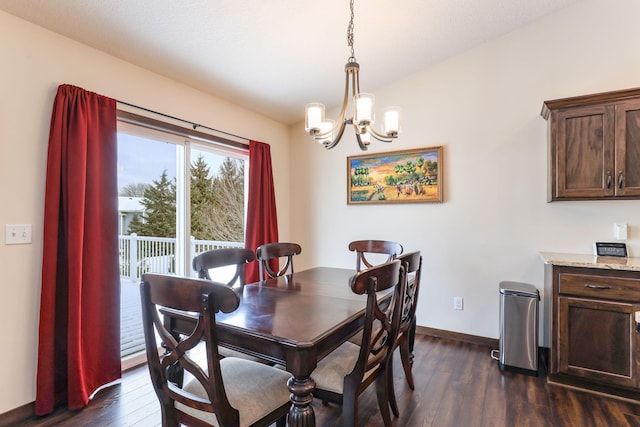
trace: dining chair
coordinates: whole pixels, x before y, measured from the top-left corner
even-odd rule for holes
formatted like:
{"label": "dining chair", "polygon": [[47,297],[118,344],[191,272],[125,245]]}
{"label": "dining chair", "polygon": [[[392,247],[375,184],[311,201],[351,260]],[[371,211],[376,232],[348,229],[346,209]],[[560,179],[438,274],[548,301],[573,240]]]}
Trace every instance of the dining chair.
{"label": "dining chair", "polygon": [[[273,278],[293,273],[293,256],[300,254],[302,250],[300,245],[295,243],[278,242],[263,244],[256,249],[256,258],[259,263],[259,272],[260,280],[265,280],[269,278]],[[285,258],[285,263],[280,269],[279,265],[279,258]],[[274,269],[272,262],[277,262],[277,267]]]}
{"label": "dining chair", "polygon": [[[343,426],[353,427],[358,425],[358,397],[365,389],[375,382],[378,404],[385,426],[391,426],[387,378],[387,369],[391,361],[392,347],[398,332],[400,321],[400,311],[406,286],[406,277],[404,268],[398,260],[393,261],[358,272],[351,280],[351,289],[356,294],[366,294],[367,299],[362,336],[362,341],[360,345],[347,341],[319,362],[317,367],[311,374],[317,385],[313,396],[325,402],[332,402],[342,405]],[[392,289],[391,302],[387,303],[386,298],[379,301],[377,292]]]}
{"label": "dining chair", "polygon": [[[163,426],[177,426],[181,424],[189,426],[267,426],[275,422],[284,427],[290,404],[289,392],[286,384],[291,375],[278,369],[255,362],[233,357],[218,359],[217,347],[216,312],[228,313],[237,309],[240,299],[232,288],[222,284],[200,279],[158,274],[144,274],[140,285],[144,332],[148,365],[154,390],[160,402]],[[157,310],[163,307],[197,316],[197,322],[192,332],[178,342],[165,327]],[[181,387],[171,380],[169,372],[177,366],[185,372],[185,386]],[[205,344],[206,358],[198,358],[194,349],[203,340]],[[164,353],[156,340],[156,335],[160,338]]]}
{"label": "dining chair", "polygon": [[[243,248],[224,248],[206,251],[194,257],[192,264],[193,268],[197,273],[199,278],[211,280],[211,270],[234,266],[233,276],[226,282],[227,286],[240,286],[245,284],[245,267],[247,263],[252,262],[255,258],[253,251]],[[217,283],[221,281],[216,277]]]}
{"label": "dining chair", "polygon": [[[221,283],[214,270],[220,271],[228,267],[234,267],[233,271],[221,272],[226,273],[225,277],[233,276],[225,284],[230,287],[242,287],[245,283],[245,267],[247,263],[253,261],[255,258],[253,251],[243,248],[223,248],[206,251],[194,257],[192,263],[193,268],[197,273],[199,278],[208,280],[212,280],[211,274],[213,273],[216,278],[216,282]],[[239,357],[267,364],[273,365],[273,362],[232,349],[221,346],[219,346],[218,351],[220,357]]]}
{"label": "dining chair", "polygon": [[370,268],[377,264],[373,262],[374,254],[386,255],[386,258],[380,263],[392,261],[397,255],[403,254],[403,246],[399,243],[391,241],[377,240],[358,240],[350,242],[348,247],[350,251],[356,251],[356,270],[359,271],[363,269]]}
{"label": "dining chair", "polygon": [[[404,267],[407,275],[407,284],[400,313],[401,313],[398,333],[393,345],[391,359],[392,360],[396,348],[400,348],[400,355],[403,368],[408,385],[411,390],[415,389],[414,381],[412,373],[413,359],[413,344],[415,336],[416,318],[416,310],[420,285],[422,264],[422,257],[420,251],[414,251],[397,257]],[[389,365],[388,376],[389,404],[395,416],[399,416],[399,412],[394,390],[393,377],[393,364],[391,361]]]}
{"label": "dining chair", "polygon": [[[381,263],[388,262],[392,260],[403,252],[403,245],[392,241],[376,240],[358,240],[350,242],[348,247],[350,251],[356,252],[356,270],[360,271]],[[362,339],[360,332],[349,339],[352,343],[359,344]]]}

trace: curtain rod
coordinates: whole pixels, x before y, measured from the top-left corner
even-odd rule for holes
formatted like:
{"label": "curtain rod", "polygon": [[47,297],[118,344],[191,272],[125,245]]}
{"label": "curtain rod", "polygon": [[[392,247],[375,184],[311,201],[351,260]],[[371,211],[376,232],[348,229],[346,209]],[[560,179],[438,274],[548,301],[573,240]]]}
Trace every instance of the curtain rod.
{"label": "curtain rod", "polygon": [[133,104],[116,99],[116,102],[134,108],[148,112],[154,114],[167,118],[178,121],[188,124],[192,126],[194,131],[199,127],[205,129],[216,132],[220,133],[240,139],[247,141],[251,139],[244,137],[220,130],[203,125],[198,124],[190,121],[173,116],[162,113],[143,107],[138,106]]}

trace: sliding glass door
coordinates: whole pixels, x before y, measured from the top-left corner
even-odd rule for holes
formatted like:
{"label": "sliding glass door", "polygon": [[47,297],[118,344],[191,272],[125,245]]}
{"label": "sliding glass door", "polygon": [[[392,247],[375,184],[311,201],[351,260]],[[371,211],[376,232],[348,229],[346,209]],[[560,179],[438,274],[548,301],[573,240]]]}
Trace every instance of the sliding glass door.
{"label": "sliding glass door", "polygon": [[149,272],[192,276],[191,260],[195,255],[207,250],[224,247],[244,246],[244,235],[246,196],[247,151],[193,140],[157,130],[119,122],[118,137],[119,237],[121,288],[121,357],[125,358],[144,350],[138,285],[142,274]]}

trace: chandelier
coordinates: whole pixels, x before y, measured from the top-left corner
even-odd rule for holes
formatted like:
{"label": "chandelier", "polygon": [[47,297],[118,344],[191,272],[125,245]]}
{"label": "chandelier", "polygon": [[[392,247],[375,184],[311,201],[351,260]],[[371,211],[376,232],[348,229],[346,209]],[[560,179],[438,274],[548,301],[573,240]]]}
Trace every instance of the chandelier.
{"label": "chandelier", "polygon": [[[359,82],[359,65],[356,61],[353,44],[354,40],[354,0],[350,1],[350,7],[351,14],[347,32],[347,41],[351,54],[345,66],[346,79],[343,103],[340,114],[337,120],[325,119],[325,106],[320,103],[310,103],[305,106],[305,130],[316,140],[329,150],[339,143],[347,124],[353,125],[357,141],[362,151],[367,150],[372,137],[383,142],[390,142],[397,137],[400,130],[400,107],[388,107],[383,110],[382,132],[378,132],[373,127],[375,118],[374,113],[374,94],[360,93]],[[354,106],[353,116],[346,117],[347,107],[349,103],[349,92],[351,92]]]}

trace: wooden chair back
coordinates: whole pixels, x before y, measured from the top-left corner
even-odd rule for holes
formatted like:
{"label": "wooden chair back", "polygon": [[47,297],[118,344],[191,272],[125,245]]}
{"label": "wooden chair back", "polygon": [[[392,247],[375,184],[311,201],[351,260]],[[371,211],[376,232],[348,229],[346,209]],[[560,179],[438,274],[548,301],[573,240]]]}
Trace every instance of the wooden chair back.
{"label": "wooden chair back", "polygon": [[356,252],[356,270],[360,271],[364,269],[370,268],[377,264],[370,259],[369,254],[376,254],[387,255],[386,259],[382,262],[388,262],[392,260],[403,252],[403,246],[399,243],[391,241],[377,240],[358,240],[349,243],[349,250]]}
{"label": "wooden chair back", "polygon": [[[293,256],[300,254],[302,250],[300,245],[295,243],[278,242],[264,244],[258,247],[256,251],[256,258],[259,263],[259,270],[260,280],[265,280],[269,278],[273,278],[293,273]],[[279,261],[281,257],[285,259],[284,265],[279,268]]]}
{"label": "wooden chair back", "polygon": [[[364,322],[362,341],[360,347],[360,356],[354,370],[356,378],[362,379],[365,374],[375,367],[381,368],[385,366],[387,356],[391,350],[390,346],[398,334],[401,318],[401,310],[406,288],[406,276],[404,267],[397,259],[389,262],[360,271],[351,280],[351,289],[355,294],[367,294],[367,303]],[[392,288],[394,289],[391,301],[378,301],[377,293]],[[359,384],[362,381],[354,381]]]}
{"label": "wooden chair back", "polygon": [[[343,425],[348,426],[358,426],[358,396],[370,385],[375,382],[379,407],[385,426],[391,425],[387,384],[387,366],[392,362],[393,344],[398,334],[402,304],[406,287],[406,276],[404,267],[397,259],[359,272],[352,279],[350,285],[353,292],[361,295],[366,293],[367,299],[361,343],[359,347],[348,342],[337,350],[344,348],[350,353],[351,349],[357,349],[357,358],[352,370],[344,376],[342,394],[321,387],[326,379],[321,378],[322,372],[317,372],[316,381],[319,387],[314,391],[314,396],[324,401],[330,401],[343,404]],[[390,299],[382,299],[378,301],[378,292],[393,289]],[[330,354],[326,359],[331,359],[335,354]],[[328,378],[329,384],[334,380]]]}
{"label": "wooden chair back", "polygon": [[420,285],[422,264],[422,257],[420,251],[416,251],[398,256],[397,258],[405,267],[408,280],[404,299],[402,307],[402,314],[399,333],[407,332],[410,328],[415,327],[415,322],[416,310]]}
{"label": "wooden chair back", "polygon": [[233,276],[230,280],[226,282],[227,286],[240,286],[245,284],[245,265],[255,259],[253,251],[243,248],[223,248],[206,251],[194,257],[192,264],[193,268],[197,273],[199,278],[203,279],[212,280],[210,274],[210,270],[223,267],[236,266],[235,271]]}
{"label": "wooden chair back", "polygon": [[[420,286],[422,265],[422,257],[419,251],[416,251],[398,256],[397,260],[401,262],[406,271],[407,279],[406,291],[402,303],[400,321],[397,335],[392,348],[392,355],[394,350],[399,347],[401,361],[407,382],[412,391],[415,387],[412,373],[413,359],[413,346],[415,337],[416,321],[416,311]],[[391,365],[388,377],[389,404],[395,416],[399,416],[399,412],[394,389],[392,368]]]}
{"label": "wooden chair back", "polygon": [[[221,375],[217,347],[215,313],[222,312],[226,313],[234,311],[239,306],[239,296],[228,286],[205,280],[158,274],[143,274],[141,288],[142,313],[147,357],[153,387],[161,403],[163,425],[201,425],[202,421],[176,408],[177,401],[187,407],[207,412],[215,413],[221,425],[239,425],[239,413],[228,401]],[[165,327],[157,309],[161,307],[187,312],[197,315],[197,324],[191,334],[178,342]],[[188,372],[200,383],[206,392],[207,400],[187,392],[171,381],[169,373],[178,367]],[[205,370],[187,354],[202,340],[206,341],[207,365]],[[165,350],[164,354],[159,354],[159,345],[156,341],[156,332]]]}

